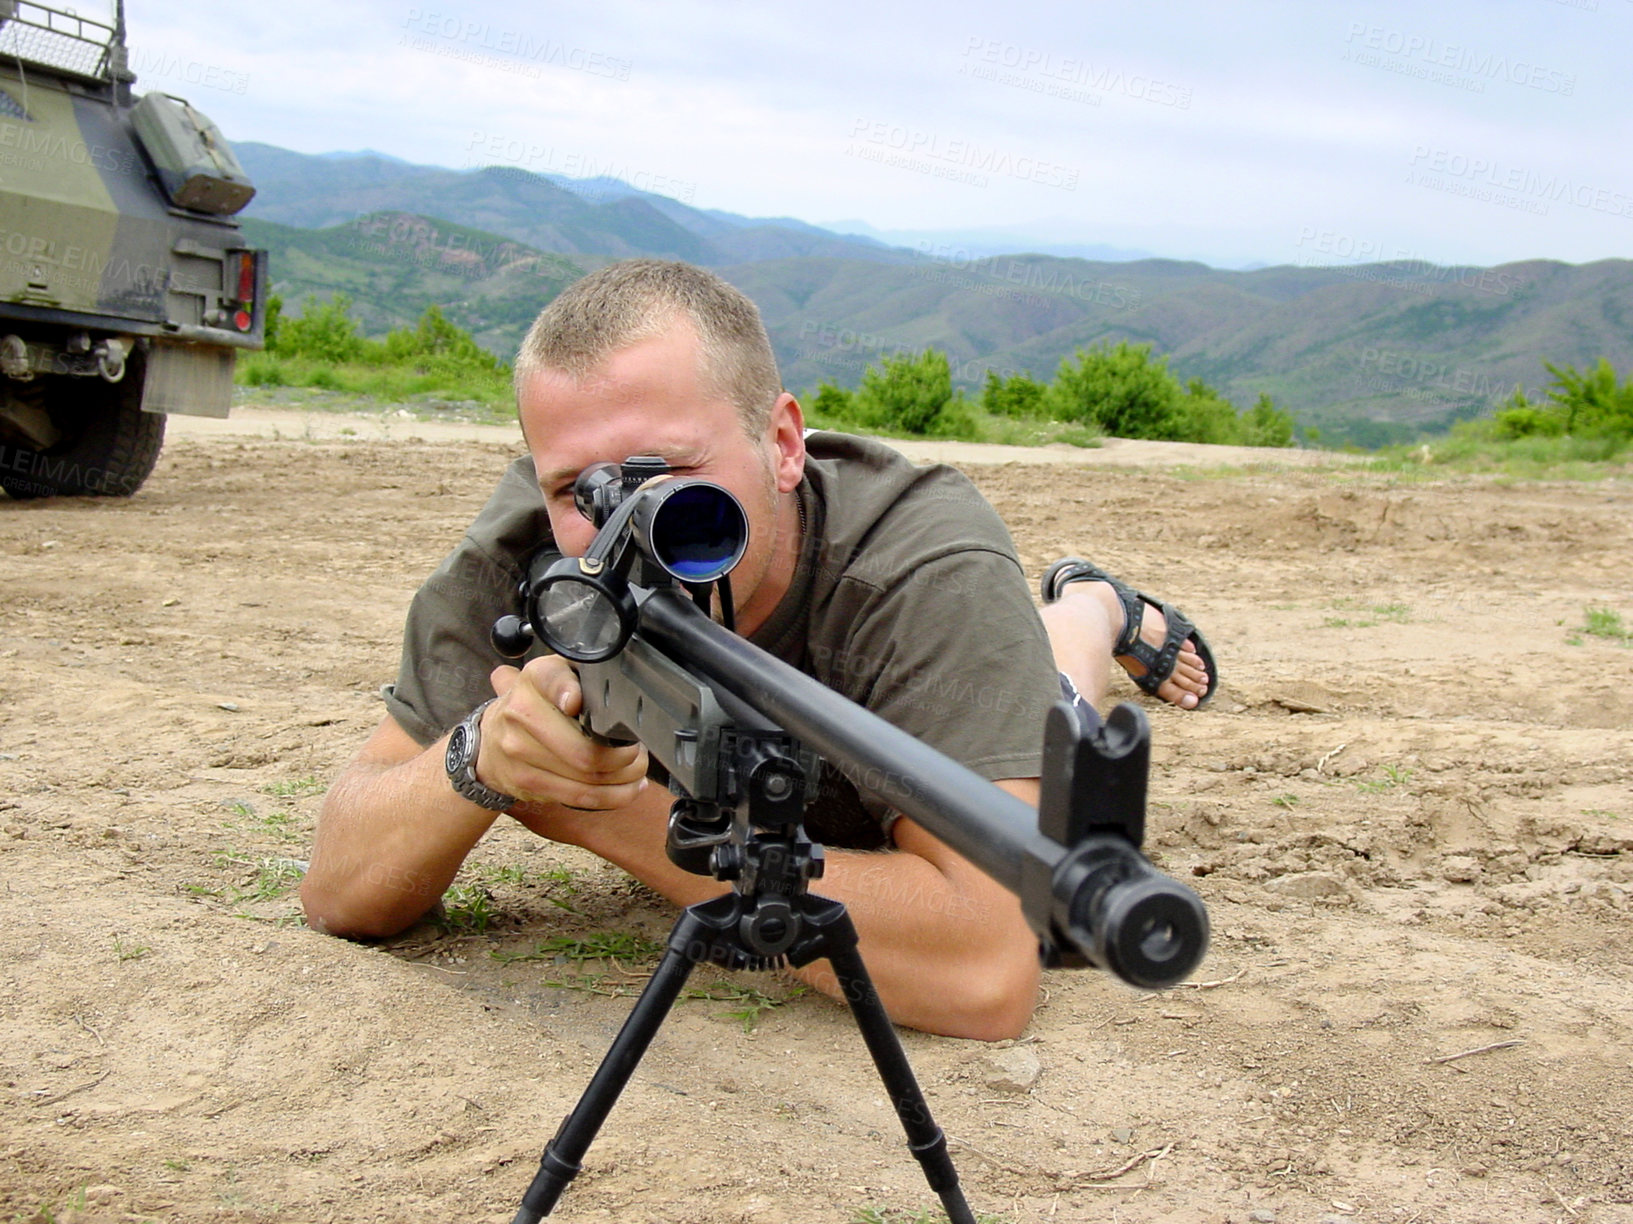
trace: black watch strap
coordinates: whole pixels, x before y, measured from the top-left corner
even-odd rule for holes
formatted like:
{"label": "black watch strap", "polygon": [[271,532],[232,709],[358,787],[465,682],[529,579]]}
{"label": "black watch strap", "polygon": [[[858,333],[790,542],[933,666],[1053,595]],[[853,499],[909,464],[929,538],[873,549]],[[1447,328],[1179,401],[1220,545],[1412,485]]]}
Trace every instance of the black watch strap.
{"label": "black watch strap", "polygon": [[476,774],[476,765],[481,745],[481,717],[494,698],[476,707],[450,734],[445,757],[445,770],[455,791],[463,797],[489,810],[503,811],[516,804],[517,798],[489,788],[479,781]]}

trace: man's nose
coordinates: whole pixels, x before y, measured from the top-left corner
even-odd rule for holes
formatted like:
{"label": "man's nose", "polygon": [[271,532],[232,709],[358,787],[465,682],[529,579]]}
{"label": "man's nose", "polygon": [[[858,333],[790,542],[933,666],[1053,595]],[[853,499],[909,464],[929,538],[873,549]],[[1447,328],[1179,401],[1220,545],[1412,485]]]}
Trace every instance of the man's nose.
{"label": "man's nose", "polygon": [[577,512],[562,516],[560,520],[552,520],[552,529],[556,545],[566,556],[581,556],[586,552],[596,533],[594,525]]}

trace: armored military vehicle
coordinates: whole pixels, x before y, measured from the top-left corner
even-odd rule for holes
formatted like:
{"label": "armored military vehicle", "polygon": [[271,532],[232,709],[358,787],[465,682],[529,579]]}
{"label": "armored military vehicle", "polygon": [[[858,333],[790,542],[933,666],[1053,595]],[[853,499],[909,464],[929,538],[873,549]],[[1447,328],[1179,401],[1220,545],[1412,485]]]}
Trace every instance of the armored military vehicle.
{"label": "armored military vehicle", "polygon": [[123,0],[101,22],[33,0],[0,0],[0,486],[15,499],[59,495],[132,495],[151,472],[162,444],[166,413],[227,416],[236,351],[263,347],[266,253],[247,247],[235,218],[255,191],[215,126],[186,101],[158,91],[136,96],[126,53]]}

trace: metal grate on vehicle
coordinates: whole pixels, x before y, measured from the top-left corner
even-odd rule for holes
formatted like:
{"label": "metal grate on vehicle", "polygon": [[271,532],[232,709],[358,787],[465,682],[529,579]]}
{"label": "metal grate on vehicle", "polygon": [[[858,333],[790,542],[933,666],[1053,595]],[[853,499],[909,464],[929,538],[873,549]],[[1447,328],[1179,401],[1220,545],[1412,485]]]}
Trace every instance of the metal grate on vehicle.
{"label": "metal grate on vehicle", "polygon": [[115,30],[107,24],[26,0],[14,0],[13,4],[0,6],[0,61],[17,60],[53,68],[91,79],[102,80],[107,78],[109,49]]}

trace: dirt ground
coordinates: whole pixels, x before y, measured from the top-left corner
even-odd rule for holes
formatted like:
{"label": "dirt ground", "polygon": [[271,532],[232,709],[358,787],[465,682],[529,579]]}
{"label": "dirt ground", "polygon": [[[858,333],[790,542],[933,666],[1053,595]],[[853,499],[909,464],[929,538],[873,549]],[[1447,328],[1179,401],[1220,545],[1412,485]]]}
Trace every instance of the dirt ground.
{"label": "dirt ground", "polygon": [[[1011,526],[1033,575],[1057,554],[1080,551],[1186,608],[1210,636],[1225,682],[1212,708],[1193,715],[1147,704],[1155,734],[1149,850],[1208,902],[1214,947],[1188,986],[1150,996],[1094,972],[1054,971],[1028,1035],[1004,1047],[902,1034],[977,1211],[996,1221],[1612,1224],[1633,1221],[1633,656],[1627,640],[1583,631],[1590,606],[1633,620],[1633,485],[1401,478],[1267,460],[1218,472],[1170,465],[1204,453],[1149,451],[1141,464],[968,465]],[[509,1221],[546,1142],[600,1060],[673,917],[612,869],[503,824],[477,849],[443,918],[383,947],[348,943],[305,930],[292,894],[323,788],[380,718],[406,600],[484,499],[512,443],[419,440],[412,429],[293,426],[246,437],[238,428],[175,429],[155,475],[135,498],[0,504],[0,1221]],[[703,1224],[911,1219],[932,1203],[846,1012],[775,977],[708,972],[676,1008],[552,1219]]]}

